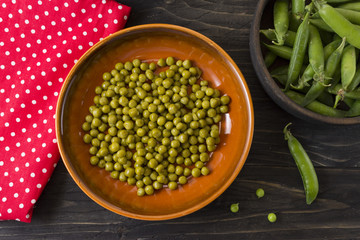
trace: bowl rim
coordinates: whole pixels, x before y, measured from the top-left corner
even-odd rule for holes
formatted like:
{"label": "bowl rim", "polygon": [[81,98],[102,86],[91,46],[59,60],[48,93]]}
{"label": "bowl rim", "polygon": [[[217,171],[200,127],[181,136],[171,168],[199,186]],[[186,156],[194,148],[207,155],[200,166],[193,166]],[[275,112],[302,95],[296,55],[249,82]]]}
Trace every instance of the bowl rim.
{"label": "bowl rim", "polygon": [[260,40],[260,35],[259,33],[261,21],[264,10],[266,6],[270,0],[259,0],[256,9],[251,26],[250,31],[250,35],[249,42],[251,59],[256,72],[257,76],[265,91],[269,95],[272,100],[284,110],[297,117],[304,120],[312,122],[318,124],[324,123],[328,124],[341,125],[351,125],[360,123],[360,117],[342,118],[331,117],[319,114],[311,111],[297,104],[284,94],[284,92],[279,88],[277,84],[271,76],[265,64],[261,49]]}
{"label": "bowl rim", "polygon": [[[126,28],[118,31],[106,37],[89,48],[79,59],[72,68],[68,74],[61,89],[57,103],[56,110],[56,115],[55,119],[56,123],[56,135],[58,146],[63,163],[74,181],[87,196],[101,206],[113,212],[126,217],[143,220],[165,220],[172,219],[184,216],[194,212],[206,206],[218,197],[228,188],[238,175],[244,164],[248,156],[251,147],[254,131],[254,113],[252,100],[248,86],[242,73],[231,57],[218,45],[207,37],[191,29],[176,25],[170,24],[156,24],[144,24]],[[176,31],[188,34],[200,39],[208,44],[222,55],[230,64],[234,71],[243,80],[239,82],[243,89],[246,104],[245,106],[248,112],[248,120],[249,126],[246,133],[247,136],[245,141],[244,150],[239,158],[237,166],[228,180],[213,194],[201,202],[196,204],[191,207],[175,213],[158,215],[146,215],[130,212],[104,200],[91,190],[86,184],[82,182],[80,177],[72,165],[70,160],[66,156],[61,135],[62,113],[62,107],[68,86],[70,85],[71,80],[79,67],[93,52],[102,47],[103,44],[121,35],[131,32],[149,29],[156,29],[158,28]]]}

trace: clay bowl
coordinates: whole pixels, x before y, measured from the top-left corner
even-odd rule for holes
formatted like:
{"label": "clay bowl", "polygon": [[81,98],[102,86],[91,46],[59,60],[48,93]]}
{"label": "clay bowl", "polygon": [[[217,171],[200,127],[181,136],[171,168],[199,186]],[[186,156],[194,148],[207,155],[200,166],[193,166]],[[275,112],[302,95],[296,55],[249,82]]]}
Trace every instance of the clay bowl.
{"label": "clay bowl", "polygon": [[[249,152],[253,134],[254,118],[251,97],[243,75],[228,54],[208,38],[192,30],[177,26],[164,24],[150,24],[128,28],[115,33],[96,44],[82,56],[70,72],[65,81],[59,97],[56,116],[56,132],[62,159],[71,176],[81,189],[94,201],[104,207],[116,213],[127,217],[146,220],[164,220],[183,216],[193,212],[205,206],[218,197],[234,180],[242,168]],[[102,83],[102,74],[114,68],[115,63],[130,60],[137,58],[155,61],[168,56],[172,56],[179,59],[190,59],[203,70],[203,78],[209,80],[212,86],[217,88],[231,97],[230,112],[225,115],[221,124],[222,129],[221,142],[213,154],[208,166],[211,171],[209,175],[196,178],[190,178],[188,183],[174,191],[165,188],[150,196],[138,197],[136,193],[136,187],[111,178],[109,173],[99,167],[91,166],[89,162],[89,146],[82,141],[84,133],[81,128],[84,118],[88,113],[89,106],[93,105],[94,88]]]}
{"label": "clay bowl", "polygon": [[[260,36],[259,31],[261,29],[273,28],[273,10],[274,0],[260,0],[258,2],[250,31],[250,41],[249,43],[252,62],[258,78],[264,89],[273,101],[286,111],[299,118],[314,123],[321,124],[348,125],[360,123],[360,117],[344,118],[340,118],[325,116],[311,111],[297,104],[287,97],[276,82],[271,76],[268,69],[265,65],[264,58],[266,51],[260,43],[265,39]],[[282,63],[274,62],[275,66]]]}

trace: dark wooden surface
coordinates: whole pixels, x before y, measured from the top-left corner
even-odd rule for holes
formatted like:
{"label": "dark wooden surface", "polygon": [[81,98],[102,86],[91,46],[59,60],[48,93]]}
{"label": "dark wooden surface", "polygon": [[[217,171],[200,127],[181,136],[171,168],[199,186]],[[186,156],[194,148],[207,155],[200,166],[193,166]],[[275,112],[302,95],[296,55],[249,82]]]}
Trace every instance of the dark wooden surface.
{"label": "dark wooden surface", "polygon": [[[146,0],[124,0],[123,3],[133,7],[127,26],[150,23],[168,23],[180,25],[197,31],[212,39],[230,54],[244,74],[252,95],[255,114],[255,129],[252,147],[245,166],[235,181],[219,198],[199,211],[179,219],[157,222],[134,220],[117,215],[99,206],[86,196],[76,185],[60,161],[36,206],[31,224],[12,221],[0,222],[0,239],[108,239],[287,239],[360,239],[360,158],[360,126],[347,126],[347,127],[311,124],[295,118],[284,111],[272,102],[260,85],[250,61],[248,34],[257,2],[252,0],[161,0],[154,1]],[[316,167],[320,185],[318,199],[310,206],[306,205],[300,176],[287,148],[282,132],[284,125],[293,121],[292,130],[307,150]],[[265,188],[266,194],[264,198],[258,200],[254,191],[259,187]],[[276,223],[269,223],[266,216],[270,212],[277,212],[278,219]],[[240,212],[231,214],[229,205],[240,202]]]}

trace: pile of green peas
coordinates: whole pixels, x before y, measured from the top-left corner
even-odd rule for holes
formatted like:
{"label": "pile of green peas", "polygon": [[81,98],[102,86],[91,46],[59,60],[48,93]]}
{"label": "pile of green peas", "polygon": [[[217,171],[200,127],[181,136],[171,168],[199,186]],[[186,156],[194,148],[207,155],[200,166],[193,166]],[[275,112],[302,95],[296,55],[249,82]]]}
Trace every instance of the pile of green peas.
{"label": "pile of green peas", "polygon": [[89,109],[90,114],[86,116],[82,128],[85,132],[83,139],[86,144],[90,144],[90,164],[104,169],[110,172],[111,178],[137,186],[137,196],[151,195],[157,190],[167,187],[172,190],[187,183],[189,177],[199,177],[203,175],[208,175],[210,171],[206,165],[216,147],[220,142],[220,122],[223,114],[228,112],[229,97],[221,94],[219,90],[210,87],[208,81],[201,79],[202,71],[189,60],[175,60],[172,56],[165,59],[159,59],[157,63],[141,61],[137,59],[123,63],[117,63],[114,69],[103,74],[103,83],[95,88],[94,104]]}

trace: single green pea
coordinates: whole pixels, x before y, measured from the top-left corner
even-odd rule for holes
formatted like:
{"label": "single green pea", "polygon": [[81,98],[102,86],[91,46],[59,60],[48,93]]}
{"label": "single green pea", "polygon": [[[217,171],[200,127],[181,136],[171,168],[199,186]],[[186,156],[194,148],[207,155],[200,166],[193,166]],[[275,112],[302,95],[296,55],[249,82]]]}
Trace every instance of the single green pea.
{"label": "single green pea", "polygon": [[258,198],[262,198],[265,194],[264,190],[262,188],[258,188],[256,191],[256,195]]}
{"label": "single green pea", "polygon": [[176,182],[171,181],[171,182],[168,183],[168,187],[170,190],[174,190],[178,188],[178,186]]}
{"label": "single green pea", "polygon": [[193,168],[191,172],[192,176],[195,177],[195,178],[200,176],[201,174],[201,173],[200,169],[196,168]]}
{"label": "single green pea", "polygon": [[235,204],[231,204],[230,209],[231,212],[236,213],[239,211],[239,203],[233,203]]}
{"label": "single green pea", "polygon": [[268,221],[272,223],[274,223],[277,219],[277,217],[275,213],[269,213],[268,216]]}

